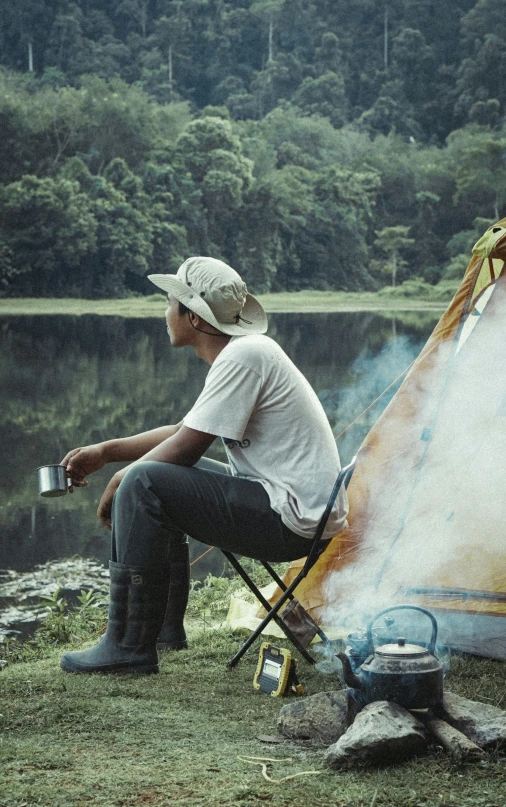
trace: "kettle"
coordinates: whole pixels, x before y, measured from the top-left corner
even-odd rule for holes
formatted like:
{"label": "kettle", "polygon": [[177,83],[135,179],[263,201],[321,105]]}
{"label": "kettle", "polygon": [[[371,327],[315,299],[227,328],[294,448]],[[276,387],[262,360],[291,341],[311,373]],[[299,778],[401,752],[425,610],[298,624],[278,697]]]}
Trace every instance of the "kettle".
{"label": "kettle", "polygon": [[[341,652],[336,654],[343,664],[344,679],[346,684],[356,690],[357,699],[364,705],[374,701],[385,700],[392,701],[408,709],[424,709],[434,706],[443,700],[443,667],[434,655],[437,633],[437,622],[430,612],[417,606],[400,605],[391,607],[377,614],[368,626],[366,635],[369,654],[358,670],[354,673],[348,655]],[[432,622],[432,633],[428,648],[418,645],[406,643],[405,637],[399,637],[395,643],[385,644],[375,648],[372,636],[372,626],[378,618],[391,611],[414,609],[426,615]]]}

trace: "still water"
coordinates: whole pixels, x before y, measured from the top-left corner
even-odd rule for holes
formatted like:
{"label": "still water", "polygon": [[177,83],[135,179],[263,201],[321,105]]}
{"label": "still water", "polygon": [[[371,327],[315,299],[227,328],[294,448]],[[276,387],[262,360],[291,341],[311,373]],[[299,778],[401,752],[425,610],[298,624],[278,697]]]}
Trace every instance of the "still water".
{"label": "still water", "polygon": [[[201,390],[208,368],[190,349],[171,349],[161,311],[159,319],[126,319],[119,317],[73,316],[5,317],[0,319],[0,435],[2,450],[0,469],[0,567],[23,571],[50,560],[78,555],[107,562],[109,555],[109,534],[95,518],[98,501],[112,471],[111,465],[89,478],[89,487],[55,500],[38,497],[36,467],[60,461],[69,449],[109,438],[129,435],[182,419]],[[336,436],[380,394],[417,355],[437,321],[435,313],[383,314],[361,313],[329,314],[271,314],[268,334],[277,340],[314,387],[323,404]],[[392,395],[393,389],[337,442],[343,462],[349,460]],[[210,571],[219,575],[224,565],[219,553],[213,552],[194,567],[195,577],[202,578]],[[219,444],[212,447],[210,456],[223,458]],[[202,544],[192,545],[193,558],[202,552]]]}

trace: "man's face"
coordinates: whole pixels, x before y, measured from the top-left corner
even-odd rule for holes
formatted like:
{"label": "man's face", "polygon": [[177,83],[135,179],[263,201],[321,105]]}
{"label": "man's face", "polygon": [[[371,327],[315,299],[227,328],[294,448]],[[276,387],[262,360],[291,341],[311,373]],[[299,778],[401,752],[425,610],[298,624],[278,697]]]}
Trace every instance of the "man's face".
{"label": "man's face", "polygon": [[165,315],[167,326],[167,330],[172,346],[177,347],[184,346],[190,344],[193,329],[192,329],[187,316],[179,314],[179,301],[175,298],[167,294],[167,307]]}

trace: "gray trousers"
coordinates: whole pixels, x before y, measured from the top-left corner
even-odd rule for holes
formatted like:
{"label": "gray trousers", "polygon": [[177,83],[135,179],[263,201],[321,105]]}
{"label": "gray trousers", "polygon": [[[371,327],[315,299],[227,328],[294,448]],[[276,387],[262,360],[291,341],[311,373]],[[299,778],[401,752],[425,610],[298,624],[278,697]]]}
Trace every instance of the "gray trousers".
{"label": "gray trousers", "polygon": [[144,462],[136,464],[127,472],[114,498],[112,517],[112,560],[130,566],[157,566],[178,553],[178,549],[188,535],[199,541],[241,555],[270,562],[288,561],[307,556],[311,541],[294,533],[284,525],[279,514],[272,510],[268,495],[260,482],[232,476],[227,465],[203,457],[193,468],[160,462]]}

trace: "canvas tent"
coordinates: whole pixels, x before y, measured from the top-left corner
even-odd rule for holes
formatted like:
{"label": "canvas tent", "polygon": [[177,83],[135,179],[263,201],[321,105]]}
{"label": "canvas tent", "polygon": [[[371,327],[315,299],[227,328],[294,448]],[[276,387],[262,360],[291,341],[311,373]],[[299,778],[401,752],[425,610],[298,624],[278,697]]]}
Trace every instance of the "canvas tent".
{"label": "canvas tent", "polygon": [[[316,620],[325,626],[358,627],[383,607],[398,604],[420,605],[431,611],[438,620],[440,641],[448,646],[487,656],[506,658],[506,366],[504,355],[506,328],[506,218],[489,229],[476,245],[461,286],[401,386],[360,447],[356,469],[348,490],[350,505],[349,527],[336,538],[297,590],[298,598]],[[294,563],[287,576],[295,574],[301,562]]]}

